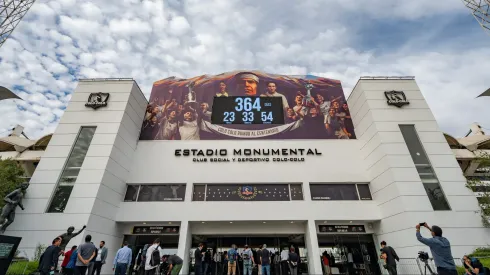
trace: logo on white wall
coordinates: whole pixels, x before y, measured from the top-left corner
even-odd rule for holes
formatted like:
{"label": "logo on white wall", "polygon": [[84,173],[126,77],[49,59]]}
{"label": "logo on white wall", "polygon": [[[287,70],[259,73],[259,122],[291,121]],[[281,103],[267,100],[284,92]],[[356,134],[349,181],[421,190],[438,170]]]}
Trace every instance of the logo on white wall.
{"label": "logo on white wall", "polygon": [[107,102],[110,94],[108,93],[91,93],[89,96],[88,101],[85,105],[86,107],[90,107],[94,109],[96,109],[100,107],[105,107],[107,106]]}
{"label": "logo on white wall", "polygon": [[403,91],[385,91],[385,96],[387,100],[388,105],[392,105],[400,108],[401,107],[409,104],[409,101],[407,100],[405,95]]}

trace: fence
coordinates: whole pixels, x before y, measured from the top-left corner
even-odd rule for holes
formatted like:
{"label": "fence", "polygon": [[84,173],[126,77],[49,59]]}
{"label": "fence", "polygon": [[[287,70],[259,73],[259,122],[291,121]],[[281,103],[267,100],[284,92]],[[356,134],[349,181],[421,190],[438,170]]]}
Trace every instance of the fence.
{"label": "fence", "polygon": [[[423,274],[431,275],[430,269],[435,273],[437,273],[437,269],[432,258],[427,261],[427,268],[425,263],[421,261],[417,258],[400,258],[400,260],[397,264],[397,268],[398,274],[411,275],[425,275]],[[454,259],[456,264],[460,264],[462,260],[458,259]],[[387,270],[383,268],[382,269],[383,274],[388,274]],[[380,261],[380,266],[383,267],[384,263],[383,261]]]}

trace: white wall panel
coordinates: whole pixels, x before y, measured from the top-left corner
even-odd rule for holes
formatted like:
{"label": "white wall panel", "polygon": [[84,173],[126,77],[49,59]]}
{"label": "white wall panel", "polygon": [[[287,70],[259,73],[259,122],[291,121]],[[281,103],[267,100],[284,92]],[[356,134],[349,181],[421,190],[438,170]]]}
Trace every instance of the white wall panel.
{"label": "white wall panel", "polygon": [[72,149],[72,145],[60,145],[58,146],[50,146],[49,149],[44,152],[43,157],[46,158],[54,157],[57,158],[67,158]]}
{"label": "white wall panel", "polygon": [[96,132],[92,139],[91,144],[92,145],[113,145],[117,134],[100,134],[97,132]]}
{"label": "white wall panel", "polygon": [[87,152],[86,157],[108,157],[110,156],[114,146],[112,144],[110,145],[101,145],[91,144]]}
{"label": "white wall panel", "polygon": [[43,158],[39,163],[36,169],[36,171],[39,170],[57,170],[57,171],[61,170],[64,166],[66,159],[67,158]]}
{"label": "white wall panel", "polygon": [[64,211],[65,214],[90,214],[94,205],[95,198],[82,198],[70,197],[70,198]]}
{"label": "white wall panel", "polygon": [[27,214],[38,213],[44,213],[46,209],[49,199],[47,198],[24,198],[22,202],[25,209],[26,210],[21,210],[20,207],[16,210],[16,213],[22,212]]}
{"label": "white wall panel", "polygon": [[75,183],[74,187],[70,196],[70,200],[74,198],[92,198],[96,197],[99,189],[100,184],[79,184]]}
{"label": "white wall panel", "polygon": [[30,183],[31,185],[39,183],[41,184],[50,183],[56,183],[61,173],[61,168],[57,170],[42,170],[36,169],[32,177],[31,178]]}
{"label": "white wall panel", "polygon": [[81,170],[101,170],[105,169],[106,166],[109,159],[109,157],[85,157]]}
{"label": "white wall panel", "polygon": [[78,130],[76,133],[68,134],[62,134],[54,133],[49,143],[49,145],[46,151],[49,151],[51,147],[60,145],[63,146],[73,146],[74,143],[80,129],[79,125],[78,128],[77,126]]}
{"label": "white wall panel", "polygon": [[57,184],[51,183],[47,184],[30,184],[27,190],[25,197],[25,199],[49,199],[51,196],[56,185]]}
{"label": "white wall panel", "polygon": [[83,111],[65,112],[60,121],[60,123],[71,123],[82,124],[88,126],[92,126],[98,122],[102,121],[114,123],[115,122],[120,122],[123,115],[125,111],[111,111],[103,110],[98,109],[100,110]]}

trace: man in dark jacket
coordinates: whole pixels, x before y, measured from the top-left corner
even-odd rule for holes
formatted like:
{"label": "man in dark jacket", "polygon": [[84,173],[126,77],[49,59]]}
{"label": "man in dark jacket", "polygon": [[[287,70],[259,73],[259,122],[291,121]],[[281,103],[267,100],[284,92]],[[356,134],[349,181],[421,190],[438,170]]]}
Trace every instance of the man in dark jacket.
{"label": "man in dark jacket", "polygon": [[48,275],[50,272],[55,270],[61,250],[59,246],[60,246],[61,242],[61,238],[57,238],[52,241],[52,245],[47,248],[44,252],[40,261],[39,266],[39,270],[41,274],[42,275]]}
{"label": "man in dark jacket", "polygon": [[389,274],[390,275],[397,275],[397,270],[396,261],[399,261],[399,257],[397,255],[395,251],[391,246],[387,246],[386,242],[384,241],[380,242],[381,248],[381,253],[385,255],[386,264],[386,268]]}

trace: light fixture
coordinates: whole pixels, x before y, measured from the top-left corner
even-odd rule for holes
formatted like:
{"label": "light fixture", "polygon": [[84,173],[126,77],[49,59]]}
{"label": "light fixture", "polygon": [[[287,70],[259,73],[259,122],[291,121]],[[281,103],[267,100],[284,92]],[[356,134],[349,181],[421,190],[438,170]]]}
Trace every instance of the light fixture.
{"label": "light fixture", "polygon": [[142,223],[145,225],[148,223],[144,222]]}
{"label": "light fixture", "polygon": [[350,223],[353,223],[353,221],[350,221]]}
{"label": "light fixture", "polygon": [[172,222],[168,222],[168,224],[172,224]]}
{"label": "light fixture", "polygon": [[203,224],[206,222],[202,221],[202,225]]}
{"label": "light fixture", "polygon": [[292,224],[295,222],[293,221],[289,222]]}
{"label": "light fixture", "polygon": [[263,221],[263,225],[264,224],[267,222]]}
{"label": "light fixture", "polygon": [[326,221],[322,222],[325,224],[328,222]]}
{"label": "light fixture", "polygon": [[234,222],[231,221],[228,223],[232,224]]}

